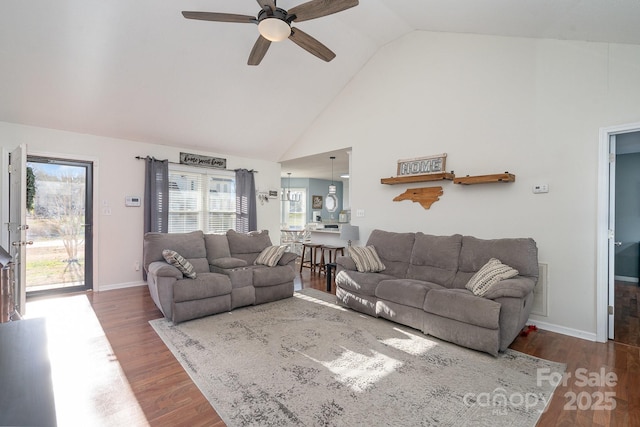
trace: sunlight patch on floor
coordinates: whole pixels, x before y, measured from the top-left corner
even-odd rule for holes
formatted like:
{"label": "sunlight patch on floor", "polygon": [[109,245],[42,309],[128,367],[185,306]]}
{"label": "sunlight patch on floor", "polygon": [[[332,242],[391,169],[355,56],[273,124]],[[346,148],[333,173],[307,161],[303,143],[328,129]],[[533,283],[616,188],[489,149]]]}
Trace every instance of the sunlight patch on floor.
{"label": "sunlight patch on floor", "polygon": [[412,355],[419,355],[427,353],[430,350],[438,346],[437,342],[426,338],[424,335],[413,334],[398,328],[394,328],[394,331],[404,336],[404,338],[397,338],[397,337],[380,340],[381,343]]}
{"label": "sunlight patch on floor", "polygon": [[299,298],[306,301],[322,305],[326,307],[335,309],[339,311],[348,311],[349,309],[342,307],[337,305],[335,301],[335,296],[331,296],[330,294],[327,294],[329,298],[331,298],[333,302],[327,302],[311,296],[309,296],[299,292],[295,292],[293,296],[296,298]]}
{"label": "sunlight patch on floor", "polygon": [[336,380],[344,384],[355,392],[361,392],[365,391],[387,376],[397,371],[404,364],[400,361],[378,352],[371,350],[370,355],[354,352],[342,346],[343,353],[338,357],[330,361],[324,361],[316,359],[308,355],[309,359],[313,360],[326,368],[336,376]]}
{"label": "sunlight patch on floor", "polygon": [[46,318],[48,346],[51,365],[57,420],[58,426],[117,425],[129,425],[144,426],[148,424],[139,405],[85,294],[28,301],[26,308],[26,318],[42,317]]}

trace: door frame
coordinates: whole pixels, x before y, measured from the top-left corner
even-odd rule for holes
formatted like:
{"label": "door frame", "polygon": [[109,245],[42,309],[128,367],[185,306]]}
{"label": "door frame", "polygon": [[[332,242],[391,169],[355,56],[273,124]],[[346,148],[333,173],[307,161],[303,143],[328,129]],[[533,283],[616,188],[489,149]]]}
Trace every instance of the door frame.
{"label": "door frame", "polygon": [[33,150],[27,150],[27,156],[63,159],[82,162],[93,163],[92,175],[93,181],[92,219],[93,227],[92,246],[91,250],[92,260],[92,270],[91,274],[92,282],[92,290],[95,292],[99,291],[99,284],[98,279],[99,275],[98,254],[99,206],[99,178],[98,174],[99,170],[99,162],[97,157],[56,152],[52,152]]}
{"label": "door frame", "polygon": [[[94,254],[94,231],[95,227],[94,220],[95,217],[94,212],[95,203],[94,184],[94,162],[87,160],[83,160],[66,156],[44,156],[31,153],[27,153],[26,158],[26,163],[32,162],[41,163],[45,163],[49,160],[55,164],[63,166],[71,166],[85,168],[87,172],[85,186],[85,224],[85,242],[90,244],[85,246],[84,285],[27,291],[28,297],[35,297],[82,291],[92,291],[95,286],[94,276],[93,272],[95,260]],[[86,202],[90,200],[91,204]],[[87,233],[87,225],[89,225]]]}
{"label": "door frame", "polygon": [[614,250],[613,245],[614,236],[610,236],[610,203],[612,195],[610,172],[610,138],[615,135],[640,131],[640,122],[600,128],[599,137],[598,193],[597,212],[596,296],[596,342],[606,342],[609,338],[609,325],[613,315],[608,314],[610,288],[615,284],[610,282],[610,268],[614,267],[609,265],[610,251]]}

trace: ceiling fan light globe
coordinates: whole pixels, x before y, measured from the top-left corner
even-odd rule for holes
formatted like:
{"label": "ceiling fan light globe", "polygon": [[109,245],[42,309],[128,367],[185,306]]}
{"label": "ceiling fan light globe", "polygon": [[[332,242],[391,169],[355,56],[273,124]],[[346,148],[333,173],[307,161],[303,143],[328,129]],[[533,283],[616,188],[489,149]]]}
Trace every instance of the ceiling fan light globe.
{"label": "ceiling fan light globe", "polygon": [[289,24],[281,19],[275,18],[265,18],[259,22],[258,27],[260,34],[266,39],[273,42],[283,41],[289,37],[291,33],[291,29]]}

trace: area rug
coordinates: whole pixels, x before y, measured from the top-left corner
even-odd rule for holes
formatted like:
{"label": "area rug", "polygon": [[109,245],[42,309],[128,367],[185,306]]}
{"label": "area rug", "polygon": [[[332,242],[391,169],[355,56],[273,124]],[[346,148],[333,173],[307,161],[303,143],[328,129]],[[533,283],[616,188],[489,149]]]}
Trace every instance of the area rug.
{"label": "area rug", "polygon": [[565,370],[566,366],[509,350],[497,358],[435,339],[413,329],[358,313],[335,304],[335,296],[307,288],[287,299],[174,325],[165,319],[152,320],[151,324],[228,426],[364,426],[390,425],[401,426],[534,426],[551,398],[555,385],[546,379]]}

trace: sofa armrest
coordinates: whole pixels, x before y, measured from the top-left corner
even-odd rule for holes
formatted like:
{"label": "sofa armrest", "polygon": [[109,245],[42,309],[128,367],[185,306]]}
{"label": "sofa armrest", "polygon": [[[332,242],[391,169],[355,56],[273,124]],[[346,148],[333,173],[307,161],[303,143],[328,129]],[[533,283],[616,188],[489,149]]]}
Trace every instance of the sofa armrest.
{"label": "sofa armrest", "polygon": [[280,265],[287,265],[291,264],[293,267],[293,265],[298,257],[299,256],[295,253],[291,252],[284,252],[284,253],[280,259],[277,264]]}
{"label": "sofa armrest", "polygon": [[336,262],[338,270],[342,269],[346,270],[357,271],[356,265],[352,258],[349,256],[339,256],[336,258]]}
{"label": "sofa armrest", "polygon": [[148,274],[153,275],[159,277],[173,277],[176,279],[181,279],[184,277],[182,272],[175,267],[166,262],[162,261],[156,261],[149,264],[149,269]]}
{"label": "sofa armrest", "polygon": [[534,278],[518,276],[510,279],[503,280],[494,285],[483,297],[485,298],[494,300],[501,297],[522,298],[526,297],[528,294],[532,292],[535,286]]}

